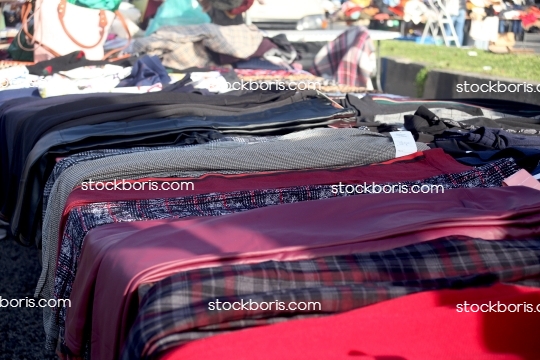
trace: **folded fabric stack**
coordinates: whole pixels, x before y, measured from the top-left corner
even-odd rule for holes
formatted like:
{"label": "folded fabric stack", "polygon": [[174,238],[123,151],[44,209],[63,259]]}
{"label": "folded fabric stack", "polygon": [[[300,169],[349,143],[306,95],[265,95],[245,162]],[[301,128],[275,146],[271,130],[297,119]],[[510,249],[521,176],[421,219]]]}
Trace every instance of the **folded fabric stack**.
{"label": "folded fabric stack", "polygon": [[[158,58],[143,56],[119,77],[113,64],[102,67],[75,55],[28,67],[31,74],[68,74],[82,89],[89,83],[78,65],[93,66],[95,87],[109,80],[132,89],[162,84],[159,92],[132,94],[87,92],[44,98],[32,96],[28,89],[6,90],[0,94],[0,213],[17,239],[40,250],[43,268],[34,296],[62,305],[42,308],[47,347],[69,358],[122,359],[236,358],[240,355],[251,358],[342,358],[350,356],[427,359],[485,358],[494,359],[536,358],[540,347],[534,335],[540,309],[527,314],[482,313],[462,304],[540,305],[540,183],[540,106],[488,100],[481,102],[412,100],[390,95],[330,94],[322,90],[243,89],[221,92],[220,81],[311,81],[314,76],[298,70],[222,69],[188,71],[182,74],[166,72]],[[163,52],[166,63],[207,67],[208,59],[193,42],[172,47],[181,37],[163,27],[154,34],[158,42],[140,41],[140,47]],[[256,34],[230,55],[242,57],[258,46]],[[205,47],[222,42],[226,32],[201,40]]]}

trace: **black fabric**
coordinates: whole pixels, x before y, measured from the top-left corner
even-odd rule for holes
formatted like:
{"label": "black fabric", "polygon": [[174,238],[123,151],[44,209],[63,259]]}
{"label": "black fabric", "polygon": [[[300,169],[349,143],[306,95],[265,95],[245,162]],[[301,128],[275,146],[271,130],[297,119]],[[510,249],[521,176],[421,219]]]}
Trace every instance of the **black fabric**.
{"label": "black fabric", "polygon": [[445,152],[452,156],[458,161],[466,165],[473,166],[481,166],[500,159],[507,158],[513,158],[519,166],[532,174],[536,174],[539,172],[540,160],[540,149],[523,148],[515,147],[509,147],[502,150],[486,150],[482,151],[464,150],[456,142],[441,142],[436,144],[430,144],[430,146],[443,148]]}
{"label": "black fabric", "polygon": [[166,93],[154,93],[131,95],[121,95],[106,97],[87,97],[83,99],[53,106],[35,113],[23,122],[15,135],[15,144],[14,151],[25,157],[39,138],[48,131],[86,124],[95,124],[111,121],[132,120],[154,118],[175,118],[183,116],[222,116],[228,114],[239,114],[247,112],[257,112],[270,107],[279,107],[289,103],[300,101],[307,96],[314,96],[315,92],[307,92],[301,93],[296,96],[294,91],[278,93],[259,93],[246,95],[242,97],[223,95],[209,97],[196,94]]}
{"label": "black fabric", "polygon": [[369,94],[361,98],[351,94],[347,94],[340,102],[342,106],[356,109],[357,113],[358,122],[367,121],[374,121],[376,115],[392,114],[417,110],[419,106],[423,106],[427,108],[445,108],[458,110],[466,113],[472,116],[480,116],[484,115],[481,109],[475,106],[472,106],[465,104],[454,103],[450,105],[446,103],[415,101],[399,103],[394,103],[390,105],[375,101]]}
{"label": "black fabric", "polygon": [[184,92],[182,93],[192,92],[193,87],[188,87],[187,84],[191,82],[190,74],[186,74],[186,76],[180,80],[172,84],[165,86],[162,90],[162,92]]}
{"label": "black fabric", "polygon": [[[218,131],[222,133],[235,134],[279,135],[303,129],[325,126],[344,119],[351,118],[354,114],[351,110],[334,108],[326,99],[310,98],[303,101],[296,101],[291,103],[278,107],[266,106],[266,110],[229,116],[183,117],[179,119],[163,119],[130,121],[122,135],[112,134],[106,135],[99,129],[92,126],[80,126],[84,139],[76,141],[70,141],[65,134],[57,137],[62,140],[62,146],[70,151],[74,150],[79,151],[92,149],[98,147],[100,143],[105,142],[110,148],[111,140],[115,143],[115,147],[147,145],[157,145],[168,144],[175,141],[180,134],[190,131]],[[40,169],[50,169],[58,153],[46,154],[46,165],[36,169],[37,162],[29,173],[11,174],[12,179],[8,193],[4,215],[11,215],[16,203],[18,208],[17,214],[35,214],[37,210],[29,210],[36,205],[31,198],[38,198],[48,174],[42,174]],[[17,216],[12,219],[12,229],[14,234],[22,233],[25,238],[29,238],[28,229],[32,228],[27,222],[30,216]],[[112,121],[111,126],[120,125],[120,121]],[[18,184],[25,184],[25,188],[19,191]],[[50,143],[50,150],[56,144]],[[134,127],[135,123],[143,125]],[[27,159],[31,163],[36,160]]]}
{"label": "black fabric", "polygon": [[85,66],[98,66],[108,64],[112,64],[127,67],[132,66],[136,60],[135,58],[122,59],[115,62],[113,62],[102,60],[88,60],[84,55],[84,51],[75,51],[75,52],[62,56],[54,58],[50,60],[39,62],[34,65],[27,66],[30,74],[41,76],[51,75],[60,71],[66,71]]}
{"label": "black fabric", "polygon": [[[10,166],[15,155],[15,163],[21,166],[20,162],[25,162],[26,155],[22,158],[17,158],[14,153],[16,135],[19,134],[24,137],[20,132],[23,124],[35,114],[41,111],[61,104],[65,104],[77,100],[82,100],[89,97],[85,94],[83,95],[68,95],[44,99],[32,97],[14,99],[4,102],[0,107],[0,206],[0,219],[5,211],[5,202],[8,191],[10,178]],[[102,94],[94,94],[93,97],[99,99],[118,96],[115,94],[104,93]],[[41,121],[39,118],[35,121]]]}
{"label": "black fabric", "polygon": [[317,54],[328,42],[300,42],[302,43],[294,42],[290,43],[295,49],[297,53],[297,58],[296,62],[300,63],[304,70],[308,70],[312,68],[314,64],[314,60]]}
{"label": "black fabric", "polygon": [[[227,95],[204,96],[197,94],[184,94],[171,92],[130,95],[116,94],[69,95],[45,99],[26,98],[31,106],[14,115],[3,110],[25,102],[21,99],[10,100],[0,107],[0,145],[1,157],[0,212],[8,217],[13,204],[6,206],[7,193],[17,184],[26,158],[40,137],[49,131],[87,124],[95,124],[113,121],[131,121],[141,119],[164,118],[176,118],[184,116],[223,116],[237,114],[258,112],[315,97],[316,92],[312,91],[301,92],[297,94],[293,91],[284,91],[279,93],[265,92],[256,92],[241,96]],[[31,107],[40,105],[36,111]]]}
{"label": "black fabric", "polygon": [[507,118],[500,118],[495,120],[487,118],[481,117],[458,122],[462,128],[468,129],[472,129],[480,127],[502,128],[510,132],[521,133],[523,134],[534,135],[540,134],[540,119],[519,117]]}
{"label": "black fabric", "polygon": [[[441,119],[424,106],[420,106],[417,110],[414,115],[404,115],[405,128],[411,132],[416,140],[423,142],[432,142],[436,136],[448,130],[465,132],[467,130],[473,131],[470,136],[469,141],[479,143],[486,144],[491,142],[485,137],[492,137],[494,142],[496,137],[502,136],[506,140],[499,146],[493,148],[500,149],[510,146],[524,146],[524,142],[531,145],[525,146],[536,146],[537,143],[529,141],[527,136],[523,137],[518,137],[521,135],[535,135],[540,134],[540,120],[520,117],[518,118],[505,118],[491,119],[484,117],[476,117],[468,120],[456,121],[449,119]],[[493,129],[488,131],[483,139],[477,137],[473,138],[480,131],[485,132],[478,129]],[[459,135],[449,133],[445,137],[454,137]],[[500,132],[495,129],[508,130]],[[521,144],[515,144],[516,141]],[[514,142],[512,145],[507,144]]]}
{"label": "black fabric", "polygon": [[224,26],[239,25],[244,23],[244,20],[242,14],[238,14],[233,18],[229,17],[223,10],[212,8],[208,13],[211,19],[212,23],[217,25]]}
{"label": "black fabric", "polygon": [[540,116],[540,106],[538,105],[530,104],[507,100],[493,99],[465,99],[455,98],[453,99],[438,99],[432,101],[447,101],[458,102],[466,104],[488,108],[490,109],[519,117],[531,117]]}
{"label": "black fabric", "polygon": [[404,115],[404,125],[405,129],[411,132],[416,140],[422,142],[430,142],[434,140],[434,135],[441,134],[449,128],[440,118],[430,111],[424,106],[420,106],[414,115]]}
{"label": "black fabric", "polygon": [[436,145],[445,142],[449,142],[464,150],[501,150],[510,147],[519,147],[536,149],[540,149],[540,137],[528,135],[513,134],[501,129],[487,128],[483,127],[466,133],[459,133],[447,131],[435,137],[434,142],[437,147],[443,147]]}

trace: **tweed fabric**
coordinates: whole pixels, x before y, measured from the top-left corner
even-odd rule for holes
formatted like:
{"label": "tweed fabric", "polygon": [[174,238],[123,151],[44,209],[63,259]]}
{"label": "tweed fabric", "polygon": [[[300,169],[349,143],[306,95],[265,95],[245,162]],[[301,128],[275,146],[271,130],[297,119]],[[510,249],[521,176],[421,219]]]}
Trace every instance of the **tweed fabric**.
{"label": "tweed fabric", "polygon": [[[45,216],[48,199],[53,187],[54,183],[58,178],[62,172],[74,165],[81,162],[100,159],[106,157],[155,150],[162,150],[178,148],[178,146],[161,146],[157,147],[135,147],[124,149],[106,149],[92,150],[78,153],[65,158],[59,161],[55,166],[45,185],[43,195],[43,216]],[[229,142],[247,144],[270,141],[276,137],[272,136],[266,136],[262,137],[250,136],[241,137],[229,136],[207,142],[206,147],[215,149],[227,147]],[[199,144],[181,146],[184,148],[189,148],[199,146]]]}

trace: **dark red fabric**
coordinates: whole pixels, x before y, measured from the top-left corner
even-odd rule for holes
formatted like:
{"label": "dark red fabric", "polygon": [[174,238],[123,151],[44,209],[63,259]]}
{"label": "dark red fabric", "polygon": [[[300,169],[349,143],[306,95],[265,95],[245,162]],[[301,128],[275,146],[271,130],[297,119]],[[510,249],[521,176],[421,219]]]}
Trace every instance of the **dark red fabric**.
{"label": "dark red fabric", "polygon": [[447,236],[460,235],[496,240],[528,237],[540,235],[540,191],[523,187],[456,189],[437,194],[377,194],[336,198],[272,206],[223,216],[193,218],[181,220],[154,220],[110,224],[93,229],[86,236],[71,296],[72,306],[68,309],[65,340],[70,349],[80,349],[83,332],[92,316],[92,357],[102,359],[113,351],[118,352],[137,313],[136,291],[140,284],[155,282],[180,271],[226,264],[254,263],[269,260],[283,261],[353,253],[386,250]]}
{"label": "dark red fabric", "polygon": [[[159,360],[216,359],[259,359],[348,359],[371,360],[455,360],[463,359],[488,360],[537,360],[540,356],[540,345],[538,327],[540,323],[540,289],[498,284],[492,287],[461,290],[432,291],[402,297],[334,316],[294,321],[233,332],[188,343],[162,356]],[[456,312],[456,305],[465,302],[477,304],[501,301],[502,304],[531,304],[535,307],[539,304],[539,311],[532,313],[494,313]]]}
{"label": "dark red fabric", "polygon": [[248,10],[253,5],[254,1],[255,0],[244,0],[242,4],[238,7],[228,12],[232,15],[237,15],[242,13]]}
{"label": "dark red fabric", "polygon": [[461,164],[439,149],[433,149],[393,160],[389,163],[350,168],[322,170],[311,170],[276,172],[262,172],[254,174],[228,175],[210,174],[195,179],[177,178],[147,178],[137,180],[142,181],[152,180],[160,183],[166,181],[193,181],[195,191],[187,190],[151,191],[113,191],[83,190],[79,187],[73,190],[67,200],[61,222],[59,234],[63,234],[63,229],[69,212],[75,207],[90,203],[128,200],[166,198],[180,197],[215,192],[229,192],[245,190],[267,189],[308,185],[336,184],[340,182],[351,184],[356,184],[366,182],[399,182],[411,180],[419,180],[443,174],[457,173],[469,170],[472,168]]}

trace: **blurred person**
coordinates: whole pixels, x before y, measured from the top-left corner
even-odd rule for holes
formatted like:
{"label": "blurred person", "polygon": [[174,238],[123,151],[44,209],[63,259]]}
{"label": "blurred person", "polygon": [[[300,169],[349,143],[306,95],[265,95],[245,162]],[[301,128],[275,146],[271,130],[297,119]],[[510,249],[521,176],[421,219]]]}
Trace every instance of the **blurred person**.
{"label": "blurred person", "polygon": [[[463,46],[464,34],[464,30],[466,15],[466,4],[467,0],[447,0],[446,3],[446,7],[450,15],[450,19],[453,25],[458,39],[457,42],[459,46]],[[453,36],[449,25],[445,23],[445,30],[447,36]]]}
{"label": "blurred person", "polygon": [[[244,23],[243,13],[247,11],[253,4],[256,0],[199,0],[199,2],[203,8],[204,11],[208,13],[212,21],[212,23],[223,26],[235,25],[239,25]],[[264,4],[264,0],[257,0],[260,4]]]}

